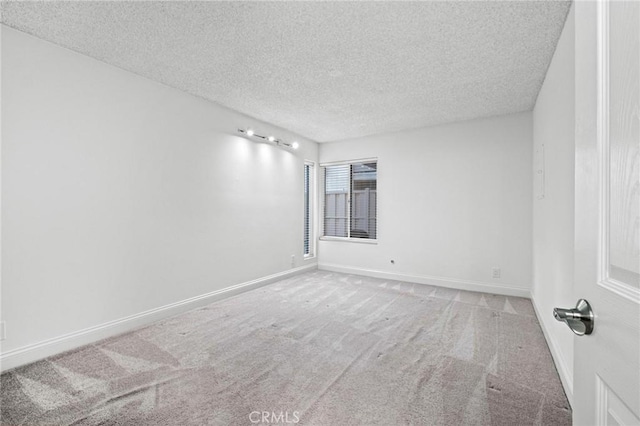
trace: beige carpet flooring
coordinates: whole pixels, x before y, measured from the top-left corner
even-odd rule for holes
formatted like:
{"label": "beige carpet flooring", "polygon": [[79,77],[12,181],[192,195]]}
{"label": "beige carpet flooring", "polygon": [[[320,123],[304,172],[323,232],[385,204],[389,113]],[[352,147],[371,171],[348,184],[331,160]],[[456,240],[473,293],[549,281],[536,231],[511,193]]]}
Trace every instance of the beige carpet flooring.
{"label": "beige carpet flooring", "polygon": [[316,271],[287,279],[86,347],[7,372],[1,376],[1,422],[7,425],[65,424],[92,425],[240,425],[263,424],[342,425],[571,425],[571,412],[530,301],[526,299],[469,292],[320,271]]}

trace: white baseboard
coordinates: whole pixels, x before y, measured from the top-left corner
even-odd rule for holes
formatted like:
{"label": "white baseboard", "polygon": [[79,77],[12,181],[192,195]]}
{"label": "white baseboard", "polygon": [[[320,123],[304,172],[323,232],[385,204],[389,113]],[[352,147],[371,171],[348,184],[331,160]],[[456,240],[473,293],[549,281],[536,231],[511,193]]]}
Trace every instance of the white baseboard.
{"label": "white baseboard", "polygon": [[295,275],[317,269],[316,263],[285,271],[190,298],[119,319],[22,347],[0,354],[0,372],[5,371],[73,349],[150,324],[156,321],[206,305],[218,300],[224,299]]}
{"label": "white baseboard", "polygon": [[[545,321],[542,320],[547,316],[543,316],[536,302],[535,296],[531,293],[531,299],[533,307],[548,345],[560,377],[566,395],[570,405],[573,406],[573,372],[568,367],[565,359],[560,350],[555,338],[549,332]],[[551,311],[547,314],[550,315]]]}
{"label": "white baseboard", "polygon": [[387,279],[422,284],[426,284],[455,289],[489,293],[511,296],[530,298],[530,288],[511,284],[497,283],[490,283],[484,282],[441,277],[408,275],[376,270],[334,264],[318,263],[318,269],[323,270]]}

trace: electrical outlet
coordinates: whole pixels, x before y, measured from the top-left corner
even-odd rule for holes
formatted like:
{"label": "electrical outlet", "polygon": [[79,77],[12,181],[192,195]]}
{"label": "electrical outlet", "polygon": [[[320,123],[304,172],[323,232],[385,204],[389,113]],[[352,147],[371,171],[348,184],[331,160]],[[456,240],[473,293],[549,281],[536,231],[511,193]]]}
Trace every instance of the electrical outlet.
{"label": "electrical outlet", "polygon": [[295,255],[291,255],[291,266],[292,268],[295,267]]}
{"label": "electrical outlet", "polygon": [[6,339],[6,324],[3,320],[1,323],[0,321],[0,341],[2,341]]}
{"label": "electrical outlet", "polygon": [[493,267],[492,270],[492,278],[500,278],[501,276],[501,269],[497,267]]}

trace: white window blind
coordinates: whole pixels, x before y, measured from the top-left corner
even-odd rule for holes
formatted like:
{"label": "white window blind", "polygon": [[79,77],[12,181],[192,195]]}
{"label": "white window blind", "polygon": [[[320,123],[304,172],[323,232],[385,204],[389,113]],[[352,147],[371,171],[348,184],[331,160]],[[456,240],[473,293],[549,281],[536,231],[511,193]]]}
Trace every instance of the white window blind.
{"label": "white window blind", "polygon": [[313,163],[305,163],[304,166],[304,256],[309,257],[314,256],[313,231],[313,189],[314,167]]}
{"label": "white window blind", "polygon": [[362,239],[377,239],[377,161],[366,161],[344,164],[324,165],[324,204],[323,235],[329,237],[355,238]]}

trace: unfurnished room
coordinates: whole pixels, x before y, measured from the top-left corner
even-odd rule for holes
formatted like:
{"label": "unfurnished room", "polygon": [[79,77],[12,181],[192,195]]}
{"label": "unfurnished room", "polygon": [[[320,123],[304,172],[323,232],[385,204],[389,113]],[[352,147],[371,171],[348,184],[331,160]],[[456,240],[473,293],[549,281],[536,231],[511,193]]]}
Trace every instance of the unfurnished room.
{"label": "unfurnished room", "polygon": [[0,425],[550,425],[640,425],[640,2],[611,0],[460,1],[1,1],[0,6],[1,263],[0,306]]}

